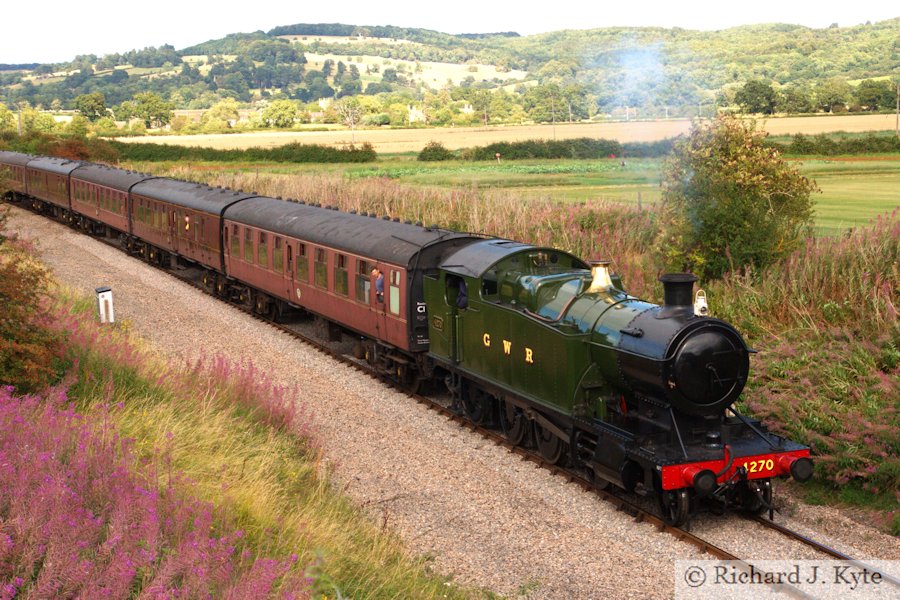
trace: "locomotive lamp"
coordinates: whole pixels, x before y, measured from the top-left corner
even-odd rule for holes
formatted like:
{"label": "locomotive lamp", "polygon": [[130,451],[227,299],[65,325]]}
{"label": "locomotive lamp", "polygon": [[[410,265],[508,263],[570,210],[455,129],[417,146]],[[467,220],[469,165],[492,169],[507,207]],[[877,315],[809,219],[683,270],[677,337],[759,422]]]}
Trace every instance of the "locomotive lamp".
{"label": "locomotive lamp", "polygon": [[694,306],[694,311],[695,315],[700,316],[709,316],[709,310],[706,295],[704,290],[698,290],[695,297]]}

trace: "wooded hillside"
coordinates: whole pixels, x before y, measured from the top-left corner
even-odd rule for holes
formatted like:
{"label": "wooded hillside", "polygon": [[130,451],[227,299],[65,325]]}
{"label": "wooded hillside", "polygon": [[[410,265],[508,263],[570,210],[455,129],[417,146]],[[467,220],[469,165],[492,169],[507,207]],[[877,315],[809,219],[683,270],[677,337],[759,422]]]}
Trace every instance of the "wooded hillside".
{"label": "wooded hillside", "polygon": [[628,117],[692,116],[716,106],[762,113],[892,109],[900,59],[900,22],[899,18],[871,24],[817,29],[785,24],[762,24],[709,32],[672,28],[614,28],[560,31],[523,37],[513,32],[453,35],[423,29],[327,24],[299,24],[277,27],[268,32],[238,33],[179,50],[167,45],[102,56],[79,56],[69,63],[50,65],[6,65],[0,72],[0,101],[13,108],[23,102],[46,108],[75,109],[78,96],[100,92],[108,108],[131,100],[139,93],[153,92],[176,108],[208,109],[227,97],[244,104],[281,99],[306,102],[351,96],[381,96],[382,124],[396,124],[390,107],[421,104],[425,122],[453,122],[454,114],[438,117],[436,107],[455,102],[485,122],[572,121],[613,114]]}

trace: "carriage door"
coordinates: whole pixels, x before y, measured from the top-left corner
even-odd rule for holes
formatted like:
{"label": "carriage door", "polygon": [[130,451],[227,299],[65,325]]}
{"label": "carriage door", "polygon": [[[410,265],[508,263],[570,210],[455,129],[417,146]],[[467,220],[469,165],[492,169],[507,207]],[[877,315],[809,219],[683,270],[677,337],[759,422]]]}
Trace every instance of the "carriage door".
{"label": "carriage door", "polygon": [[284,297],[289,299],[293,298],[293,294],[295,289],[294,249],[293,242],[289,240],[285,240],[286,250],[286,264],[287,272],[284,280],[286,284],[287,288],[284,293]]}
{"label": "carriage door", "polygon": [[177,251],[177,231],[176,229],[178,225],[180,216],[177,210],[169,210],[170,216],[167,225],[166,238],[169,248],[174,251]]}

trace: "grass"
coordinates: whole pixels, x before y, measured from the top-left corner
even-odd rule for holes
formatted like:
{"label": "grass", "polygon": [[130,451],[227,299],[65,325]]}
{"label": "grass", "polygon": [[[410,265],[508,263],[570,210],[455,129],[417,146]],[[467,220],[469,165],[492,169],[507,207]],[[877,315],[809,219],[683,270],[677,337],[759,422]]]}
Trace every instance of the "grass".
{"label": "grass", "polygon": [[[313,425],[303,409],[303,390],[279,388],[250,364],[233,364],[217,356],[179,367],[160,362],[153,352],[128,335],[128,324],[102,328],[95,323],[93,300],[58,289],[55,328],[67,333],[67,355],[74,366],[64,379],[62,397],[77,411],[64,414],[85,424],[78,453],[92,440],[126,440],[129,460],[110,465],[110,474],[95,464],[97,485],[67,488],[71,494],[81,493],[95,511],[108,504],[99,482],[133,469],[141,474],[137,485],[158,486],[161,495],[158,524],[133,524],[150,535],[141,546],[157,557],[130,574],[131,562],[122,576],[133,579],[134,595],[163,587],[173,594],[247,597],[247,589],[267,589],[273,580],[280,593],[306,589],[301,597],[406,598],[465,598],[485,596],[485,592],[457,587],[429,571],[427,559],[410,557],[398,537],[370,518],[336,489],[322,463]],[[116,515],[129,510],[121,483],[110,490],[122,499],[110,509],[111,526],[97,528],[103,515],[93,516],[75,533],[51,524],[79,521],[84,510],[67,518],[63,502],[51,507],[59,514],[42,532],[50,537],[46,547],[18,541],[13,523],[0,523],[0,579],[15,577],[19,591],[55,589],[66,595],[90,589],[90,579],[74,575],[66,580],[69,588],[48,588],[49,560],[58,570],[65,548],[81,547],[94,562],[79,561],[79,574],[88,567],[108,572],[104,557],[115,543]],[[69,445],[47,455],[70,456],[71,436],[53,432],[46,437]],[[195,556],[191,539],[210,535],[210,551]],[[232,558],[232,566],[206,567],[207,554],[215,565]],[[208,568],[216,568],[216,577],[196,578]],[[139,520],[152,513],[138,510],[130,519]],[[21,569],[11,560],[24,551]],[[170,547],[164,544],[170,537],[178,542]],[[40,552],[52,553],[42,562]]]}
{"label": "grass", "polygon": [[[626,159],[624,168],[619,160],[538,160],[492,163],[453,161],[438,163],[419,163],[410,155],[394,155],[363,166],[346,164],[279,165],[245,164],[235,166],[212,163],[192,164],[190,177],[213,180],[236,178],[251,182],[247,189],[260,189],[253,181],[254,176],[267,179],[280,176],[320,177],[326,175],[357,181],[368,179],[375,181],[387,179],[397,183],[423,189],[499,191],[523,200],[574,202],[597,200],[648,205],[660,200],[660,159]],[[799,162],[801,172],[817,181],[822,193],[814,195],[816,232],[820,235],[834,235],[850,227],[864,225],[880,214],[889,213],[900,205],[900,161],[890,157],[848,157],[843,159],[812,159]],[[183,167],[174,162],[166,163],[130,163],[128,167],[166,175],[185,176]]]}
{"label": "grass", "polygon": [[815,196],[816,226],[819,233],[832,235],[867,222],[879,215],[893,210],[900,206],[900,161],[895,156],[893,160],[848,158],[844,160],[807,160],[803,162],[802,171],[818,183],[822,193]]}

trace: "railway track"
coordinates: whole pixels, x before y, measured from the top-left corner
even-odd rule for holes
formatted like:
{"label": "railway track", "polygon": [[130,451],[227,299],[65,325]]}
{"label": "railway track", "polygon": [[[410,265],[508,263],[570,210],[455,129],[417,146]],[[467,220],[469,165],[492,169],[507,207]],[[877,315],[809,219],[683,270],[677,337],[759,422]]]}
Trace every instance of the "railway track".
{"label": "railway track", "polygon": [[[334,343],[320,340],[298,323],[277,323],[255,312],[250,307],[228,302],[229,305],[239,309],[263,323],[307,344],[341,362],[382,382],[388,383],[414,400],[441,414],[461,427],[477,433],[521,457],[542,467],[610,503],[618,510],[632,516],[635,522],[650,524],[659,532],[668,534],[719,560],[734,561],[747,571],[752,567],[752,563],[715,544],[696,535],[687,529],[671,526],[656,514],[625,497],[599,488],[580,473],[548,463],[538,454],[520,446],[511,444],[504,436],[493,430],[476,425],[438,399],[411,392],[400,385],[380,375],[365,362],[336,350]],[[857,567],[881,574],[883,580],[900,588],[900,580],[848,555],[766,518],[758,516],[747,519],[812,548],[827,557],[847,562]],[[202,283],[202,269],[192,267],[171,269],[150,264],[210,296],[220,298]],[[773,587],[794,597],[811,597],[802,591],[787,584],[778,584]],[[89,236],[94,239],[125,252],[116,239]]]}

